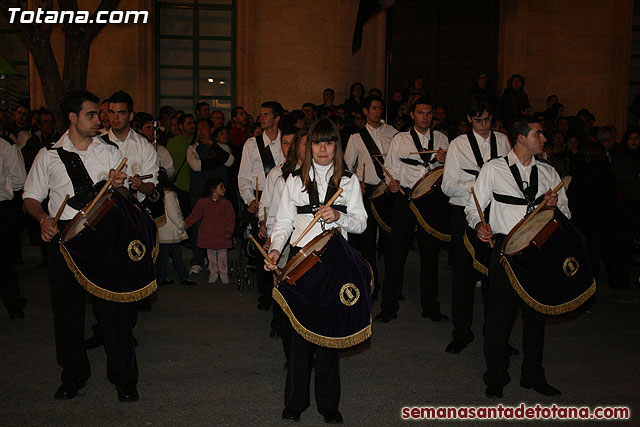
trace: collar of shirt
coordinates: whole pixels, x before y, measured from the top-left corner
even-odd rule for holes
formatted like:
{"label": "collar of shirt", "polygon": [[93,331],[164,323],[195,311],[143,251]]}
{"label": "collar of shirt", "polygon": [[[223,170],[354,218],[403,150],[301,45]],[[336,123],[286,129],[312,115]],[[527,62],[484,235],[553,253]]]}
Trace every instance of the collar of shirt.
{"label": "collar of shirt", "polygon": [[484,138],[480,135],[474,131],[473,132],[473,133],[475,137],[478,142],[478,146],[486,144],[484,143],[489,143],[491,137],[491,133],[486,137],[488,138]]}
{"label": "collar of shirt", "polygon": [[108,135],[110,140],[117,143],[124,143],[128,141],[128,140],[132,138],[133,129],[130,128],[128,133],[124,140],[120,140],[114,133],[112,129],[109,130]]}
{"label": "collar of shirt", "polygon": [[526,171],[530,170],[535,164],[536,166],[536,161],[535,156],[532,156],[531,161],[527,166],[524,165],[517,156],[513,150],[511,150],[508,154],[507,158],[509,166],[513,165],[514,164],[518,165],[519,169]]}
{"label": "collar of shirt", "polygon": [[428,147],[428,143],[430,140],[430,135],[431,133],[428,129],[425,134],[420,133],[414,126],[413,130],[414,129],[421,143],[424,148]]}
{"label": "collar of shirt", "polygon": [[369,124],[367,122],[365,126],[367,130],[372,136],[378,136],[379,132],[380,133],[384,126],[384,124],[382,123],[376,128],[373,127]]}
{"label": "collar of shirt", "polygon": [[[69,132],[67,130],[63,135],[52,147],[52,149],[63,148],[67,151],[78,152],[82,152],[77,149],[71,140],[69,136]],[[93,150],[102,140],[98,137],[93,137],[91,143],[87,149],[87,151]]]}
{"label": "collar of shirt", "polygon": [[281,138],[281,133],[279,129],[278,132],[276,139],[272,140],[269,137],[266,132],[267,131],[263,131],[262,136],[263,134],[264,146],[267,147],[271,144],[278,143],[279,143]]}

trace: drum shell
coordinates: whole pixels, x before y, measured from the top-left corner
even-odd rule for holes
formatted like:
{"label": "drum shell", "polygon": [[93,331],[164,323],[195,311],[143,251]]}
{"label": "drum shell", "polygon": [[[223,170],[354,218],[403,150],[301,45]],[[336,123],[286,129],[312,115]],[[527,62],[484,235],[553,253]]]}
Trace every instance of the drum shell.
{"label": "drum shell", "polygon": [[[556,208],[553,218],[558,225],[552,233],[546,237],[543,244],[539,245],[531,244],[516,253],[510,255],[502,254],[500,262],[504,268],[514,289],[531,308],[544,314],[561,314],[576,309],[594,294],[596,285],[586,252],[582,236],[572,223]],[[518,232],[515,228],[506,239]]]}
{"label": "drum shell", "polygon": [[[332,348],[346,348],[359,344],[371,336],[371,315],[373,278],[370,266],[349,244],[338,231],[333,231],[333,235],[325,246],[317,254],[319,258],[307,272],[292,285],[285,281],[280,281],[273,292],[273,296],[290,320],[293,328],[305,339],[317,345]],[[351,301],[344,302],[345,292],[358,296],[353,304],[348,305]]]}
{"label": "drum shell", "polygon": [[391,225],[393,205],[393,194],[389,191],[385,191],[381,188],[387,188],[386,183],[380,183],[375,189],[369,201],[370,205],[370,209],[372,214],[382,229],[387,233],[391,233]]}
{"label": "drum shell", "polygon": [[111,197],[114,202],[112,209],[102,211],[103,217],[91,228],[86,227],[68,241],[60,243],[60,249],[68,265],[81,285],[91,293],[100,298],[117,302],[130,302],[142,299],[154,292],[157,288],[154,265],[158,250],[157,229],[154,222],[137,202],[128,200],[117,192],[114,192]]}

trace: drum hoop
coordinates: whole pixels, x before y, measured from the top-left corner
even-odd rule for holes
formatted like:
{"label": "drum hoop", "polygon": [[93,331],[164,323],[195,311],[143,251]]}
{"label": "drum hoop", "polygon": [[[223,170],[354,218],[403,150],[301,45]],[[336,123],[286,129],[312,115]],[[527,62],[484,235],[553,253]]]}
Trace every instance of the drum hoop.
{"label": "drum hoop", "polygon": [[409,202],[409,206],[416,218],[421,227],[429,234],[437,238],[442,241],[447,242],[451,242],[451,235],[444,234],[433,228],[425,221],[420,212],[411,199]]}
{"label": "drum hoop", "polygon": [[595,294],[596,288],[596,282],[594,278],[592,283],[587,290],[573,300],[563,303],[557,306],[551,306],[540,303],[533,298],[529,294],[522,286],[512,269],[506,256],[501,255],[500,259],[500,263],[504,269],[512,287],[525,303],[534,310],[543,314],[552,315],[559,315],[574,310],[579,307]]}
{"label": "drum hoop", "polygon": [[442,175],[435,181],[430,190],[421,196],[417,198],[415,198],[411,197],[414,191],[421,183],[423,181],[427,178],[431,176],[431,175],[444,169],[444,166],[438,166],[428,172],[415,183],[411,190],[410,194],[410,198],[411,200],[415,200],[421,197],[423,197],[432,192],[437,183],[442,180]]}
{"label": "drum hoop", "polygon": [[[304,246],[300,250],[294,257],[290,259],[282,270],[281,275],[276,279],[279,281],[289,281],[289,277],[291,276],[291,272],[303,263],[304,259],[308,258],[312,253],[317,251],[312,251],[308,254],[304,254],[304,248],[308,246],[312,246],[319,241],[329,234],[334,235],[332,234],[338,230],[337,228],[332,228],[332,229],[324,231],[315,237]],[[314,263],[309,264],[307,269],[303,271],[300,277],[302,276],[316,264]],[[290,272],[288,268],[287,268],[289,264],[296,264],[296,267],[293,267]],[[321,255],[324,248],[323,246],[318,255],[322,256]],[[292,285],[294,283],[288,282]]]}
{"label": "drum hoop", "polygon": [[387,224],[383,220],[382,218],[375,207],[374,202],[373,204],[373,199],[370,200],[370,205],[371,211],[374,217],[381,228],[386,232],[390,234],[391,232],[391,226]]}
{"label": "drum hoop", "polygon": [[[280,292],[276,286],[272,291],[272,298],[278,303],[290,322],[295,331],[306,340],[312,343],[323,347],[339,349],[343,349],[355,346],[363,342],[371,337],[371,333],[372,315],[369,316],[369,322],[366,327],[355,333],[346,337],[328,337],[313,332],[304,327],[295,316],[284,297]],[[371,274],[371,279],[370,288],[373,289],[374,284],[373,272],[370,265]]]}
{"label": "drum hoop", "polygon": [[[502,244],[500,250],[500,256],[510,256],[515,255],[520,253],[530,246],[532,242],[530,242],[523,248],[519,251],[511,254],[505,254],[505,250],[508,243],[513,237],[517,233],[524,223],[530,221],[526,218],[532,217],[544,211],[553,210],[555,211],[556,207],[544,207],[538,212],[532,212],[528,214],[515,225],[507,235]],[[555,213],[551,218],[552,219],[555,217]]]}

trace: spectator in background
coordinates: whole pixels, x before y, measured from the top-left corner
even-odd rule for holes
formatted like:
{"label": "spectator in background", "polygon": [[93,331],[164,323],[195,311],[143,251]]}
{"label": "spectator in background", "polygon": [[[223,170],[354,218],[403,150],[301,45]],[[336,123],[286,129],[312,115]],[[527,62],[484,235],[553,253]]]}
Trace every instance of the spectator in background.
{"label": "spectator in background", "polygon": [[[154,119],[152,115],[144,112],[136,113],[136,117],[134,120],[134,129],[144,136],[150,143],[154,143],[154,139],[157,139],[156,131],[153,126]],[[169,152],[166,148],[155,141],[155,147],[157,154],[158,162],[158,166],[164,169],[170,179],[176,171],[173,164],[173,160]]]}
{"label": "spectator in background", "polygon": [[[416,96],[419,98],[426,96],[426,90],[424,86],[424,79],[419,76],[414,78],[411,85],[408,89],[408,93],[409,97]],[[411,106],[411,100],[410,103]]]}
{"label": "spectator in background", "polygon": [[476,78],[475,84],[469,92],[467,99],[480,96],[481,97],[488,100],[489,104],[492,109],[492,111],[496,111],[497,103],[497,99],[496,95],[495,90],[488,85],[488,73],[483,72],[478,74]]}
{"label": "spectator in background", "polygon": [[204,119],[209,119],[210,113],[210,107],[208,103],[206,102],[198,102],[195,107],[195,111],[196,115],[195,119],[197,120]]}
{"label": "spectator in background", "polygon": [[326,88],[323,92],[323,102],[322,106],[329,110],[330,114],[335,114],[336,110],[336,108],[334,105],[335,91],[331,88]]}
{"label": "spectator in background", "polygon": [[179,133],[168,141],[167,145],[167,149],[171,155],[176,172],[171,181],[173,187],[177,194],[181,210],[184,215],[188,215],[191,211],[191,206],[189,197],[190,177],[190,168],[186,161],[186,155],[187,149],[195,139],[195,122],[192,114],[183,114],[177,120],[177,124]]}
{"label": "spectator in background", "polygon": [[263,133],[260,125],[261,124],[257,122],[255,123],[254,123],[250,126],[248,134],[248,138],[255,137]]}
{"label": "spectator in background", "polygon": [[213,130],[224,126],[225,124],[225,118],[224,113],[220,110],[216,110],[211,113],[210,121],[211,120],[213,126]]}
{"label": "spectator in background", "polygon": [[376,96],[382,99],[382,92],[381,90],[376,88],[373,88],[369,90],[369,96]]}
{"label": "spectator in background", "polygon": [[315,121],[315,105],[309,102],[307,102],[303,104],[301,109],[304,114],[304,119],[306,124],[309,125]]}
{"label": "spectator in background", "polygon": [[525,106],[530,105],[527,94],[524,90],[525,82],[524,77],[518,74],[514,74],[508,79],[506,88],[500,101],[499,110],[501,119],[508,128],[514,120],[519,117]]}
{"label": "spectator in background", "polygon": [[110,129],[109,119],[108,112],[108,99],[102,101],[101,105],[100,118],[101,126],[102,128],[99,135],[101,136],[105,134],[107,134]]}
{"label": "spectator in background", "polygon": [[343,105],[345,104],[341,104],[336,107],[336,115],[342,119],[342,120],[346,120],[347,116],[347,111],[345,106]]}
{"label": "spectator in background", "polygon": [[606,155],[609,161],[613,162],[617,150],[616,143],[616,137],[615,128],[612,126],[605,126],[598,129],[596,134],[597,142],[603,145],[606,151]]}
{"label": "spectator in background", "polygon": [[242,147],[248,136],[248,116],[243,106],[235,106],[231,111],[231,128],[229,132],[230,142],[233,147]]}
{"label": "spectator in background", "polygon": [[349,114],[352,115],[356,113],[362,113],[362,103],[365,92],[364,86],[360,82],[356,82],[351,85],[349,93],[350,93],[349,98],[346,99],[344,104],[348,115]]}

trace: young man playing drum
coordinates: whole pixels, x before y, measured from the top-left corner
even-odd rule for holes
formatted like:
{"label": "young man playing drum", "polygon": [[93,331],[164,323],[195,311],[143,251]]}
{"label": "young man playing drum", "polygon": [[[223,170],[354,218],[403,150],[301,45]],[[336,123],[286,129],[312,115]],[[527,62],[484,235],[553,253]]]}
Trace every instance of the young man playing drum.
{"label": "young man playing drum", "polygon": [[[377,156],[378,161],[382,162],[389,149],[393,137],[397,134],[397,130],[391,126],[381,122],[383,110],[383,104],[381,98],[377,96],[368,96],[363,102],[363,112],[366,118],[366,126],[350,136],[345,153],[345,165],[356,174],[364,188],[364,199],[368,217],[367,227],[364,233],[351,239],[351,243],[357,248],[372,267],[375,282],[375,296],[379,288],[376,249],[377,245],[377,232],[380,228],[371,210],[370,198],[376,186],[386,179],[380,163],[372,156]],[[380,237],[381,245],[389,239],[381,232]]]}
{"label": "young man playing drum", "polygon": [[[55,330],[57,362],[63,369],[61,377],[62,384],[53,396],[57,399],[73,399],[85,385],[91,374],[89,362],[84,345],[85,291],[76,280],[62,257],[58,235],[92,196],[84,197],[82,192],[76,193],[76,185],[86,183],[77,179],[77,175],[84,175],[95,184],[113,175],[123,156],[116,146],[105,143],[98,135],[100,127],[98,97],[87,91],[77,91],[69,94],[62,103],[61,110],[70,123],[69,131],[50,149],[41,149],[26,180],[23,197],[26,212],[40,223],[42,239],[48,243],[49,277]],[[107,357],[107,376],[116,387],[120,401],[138,401],[137,383],[138,375],[132,332],[133,317],[136,309],[134,303],[121,303],[95,298],[97,319],[105,337],[105,349]],[[55,214],[61,207],[66,194],[72,196],[63,211],[57,224],[43,210],[40,203],[49,195],[48,211]],[[121,171],[113,180],[113,187],[122,187],[127,174]],[[74,158],[80,162],[64,163],[62,158]],[[74,172],[72,178],[67,171],[67,166]]]}
{"label": "young man playing drum", "polygon": [[[265,269],[273,270],[288,239],[298,244],[290,250],[290,259],[325,229],[340,228],[344,238],[349,233],[362,233],[366,227],[367,215],[363,204],[359,180],[345,169],[339,131],[329,119],[321,119],[314,123],[309,130],[307,147],[304,164],[287,179],[281,199],[271,237],[271,249],[269,253],[272,263],[265,260]],[[292,343],[285,389],[285,406],[281,418],[298,421],[301,413],[310,406],[309,386],[313,357],[315,353],[315,396],[318,409],[327,423],[342,423],[342,416],[338,410],[340,395],[339,350],[313,344],[302,337],[292,325]],[[334,195],[339,188],[343,190],[332,206],[326,206],[327,196],[331,190]],[[305,229],[319,213],[322,222],[316,222],[307,234],[297,242]],[[318,208],[310,203],[313,196],[326,202]],[[328,282],[323,288],[331,287]]]}
{"label": "young man playing drum", "polygon": [[[385,252],[385,277],[382,289],[382,310],[373,320],[387,323],[396,318],[399,307],[398,301],[402,291],[404,267],[417,223],[416,217],[411,210],[407,196],[400,193],[401,186],[405,194],[409,194],[410,190],[427,172],[444,163],[449,144],[446,136],[440,132],[429,129],[434,114],[431,102],[425,98],[420,98],[412,106],[410,114],[415,123],[414,127],[408,132],[399,133],[394,137],[384,162],[386,168],[394,179],[387,179],[390,191],[395,194],[392,215],[391,237]],[[420,275],[422,316],[436,322],[449,319],[440,312],[438,298],[438,266],[439,240],[425,231],[422,227],[418,227],[418,239],[421,271]],[[430,154],[409,154],[425,150],[438,150]]]}
{"label": "young man playing drum", "polygon": [[519,385],[525,388],[532,388],[538,393],[551,396],[560,395],[560,391],[548,384],[542,364],[545,322],[542,314],[527,306],[512,287],[504,268],[500,263],[501,246],[509,232],[538,204],[543,203],[551,207],[557,206],[564,215],[571,217],[564,188],[557,193],[551,192],[562,179],[550,164],[536,160],[535,156],[541,154],[546,140],[541,124],[533,119],[523,119],[513,122],[511,134],[515,146],[506,157],[494,159],[484,164],[474,185],[474,189],[482,210],[491,203],[491,213],[487,228],[483,225],[474,201],[468,201],[465,207],[467,222],[476,230],[478,238],[484,242],[495,239],[489,265],[489,284],[484,347],[487,369],[483,376],[486,386],[486,396],[492,398],[503,398],[503,387],[510,381],[508,339],[518,312],[522,307],[523,317],[523,347],[524,357]]}
{"label": "young man playing drum", "polygon": [[[512,148],[505,134],[491,131],[492,112],[490,102],[485,98],[474,96],[469,99],[467,107],[467,119],[472,127],[472,131],[461,135],[451,141],[447,155],[441,187],[443,192],[450,198],[449,202],[453,207],[450,258],[452,270],[452,305],[453,339],[444,350],[448,353],[458,354],[475,338],[471,330],[475,284],[482,276],[473,268],[473,258],[465,246],[464,240],[467,224],[463,208],[472,199],[471,190],[483,164],[493,158],[506,156]],[[483,286],[483,296],[486,292],[486,286]]]}

